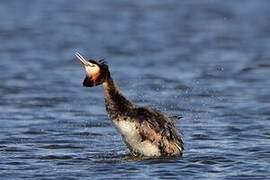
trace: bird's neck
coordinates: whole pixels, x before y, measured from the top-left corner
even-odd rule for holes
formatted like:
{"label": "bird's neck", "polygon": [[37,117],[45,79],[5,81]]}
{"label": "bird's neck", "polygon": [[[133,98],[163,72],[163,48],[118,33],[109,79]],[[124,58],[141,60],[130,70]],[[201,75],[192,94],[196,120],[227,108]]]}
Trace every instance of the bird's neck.
{"label": "bird's neck", "polygon": [[118,116],[124,115],[129,111],[132,105],[132,103],[125,98],[122,94],[117,86],[111,77],[110,76],[103,84],[105,100],[105,103],[106,109],[111,119],[117,119]]}

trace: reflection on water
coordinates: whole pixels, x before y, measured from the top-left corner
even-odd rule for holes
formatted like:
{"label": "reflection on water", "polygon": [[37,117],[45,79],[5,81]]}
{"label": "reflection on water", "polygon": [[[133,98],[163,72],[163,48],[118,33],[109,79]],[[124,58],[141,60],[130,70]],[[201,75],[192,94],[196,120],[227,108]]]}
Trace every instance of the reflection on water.
{"label": "reflection on water", "polygon": [[[269,1],[263,0],[258,2],[250,0],[243,1],[172,1],[168,2],[156,1],[127,2],[123,1],[80,1],[76,3],[64,1],[0,1],[0,82],[0,171],[3,178],[52,178],[73,179],[94,177],[99,178],[120,178],[124,177],[137,178],[191,178],[218,179],[222,178],[265,179],[270,175],[270,145],[270,110],[269,78],[270,74]],[[84,88],[81,85],[84,75],[80,66],[75,60],[73,55],[76,50],[94,58],[105,58],[109,63],[113,76],[127,96],[135,102],[144,105],[152,105],[172,115],[180,115],[184,117],[177,124],[184,134],[185,150],[184,156],[180,158],[139,160],[128,157],[127,150],[120,137],[108,119],[104,109],[102,87]]]}

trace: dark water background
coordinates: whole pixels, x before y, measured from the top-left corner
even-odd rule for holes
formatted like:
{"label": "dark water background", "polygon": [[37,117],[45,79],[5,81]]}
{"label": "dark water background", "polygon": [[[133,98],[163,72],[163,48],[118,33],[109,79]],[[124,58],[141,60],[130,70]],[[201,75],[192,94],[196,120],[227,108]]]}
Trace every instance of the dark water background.
{"label": "dark water background", "polygon": [[[69,1],[15,0],[13,1],[0,1],[0,167],[1,179],[29,178],[34,179],[98,179],[103,178],[166,179],[170,178],[195,179],[265,179],[270,178],[270,1],[266,0],[257,1],[253,0],[239,1],[234,0],[218,1],[210,0],[202,1],[192,0],[180,1],[176,0],[164,1],[159,0],[139,1]],[[156,107],[169,114],[180,115],[184,117],[176,126],[183,131],[186,150],[183,157],[174,159],[161,159],[138,161],[125,159],[127,150],[107,116],[104,108],[102,87],[83,88],[81,84],[85,74],[73,55],[76,51],[94,58],[106,58],[114,77],[127,97],[137,103]]]}

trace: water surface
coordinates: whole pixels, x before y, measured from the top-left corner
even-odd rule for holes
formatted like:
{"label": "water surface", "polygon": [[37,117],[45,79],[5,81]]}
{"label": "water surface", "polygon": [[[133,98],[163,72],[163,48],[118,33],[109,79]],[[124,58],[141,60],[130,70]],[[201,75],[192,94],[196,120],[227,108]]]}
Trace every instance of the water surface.
{"label": "water surface", "polygon": [[[0,170],[1,178],[6,179],[28,178],[33,179],[100,179],[104,178],[163,179],[266,179],[270,174],[270,50],[269,1],[236,1],[232,0],[222,1],[197,1],[193,0],[181,1],[174,0],[166,1],[66,1],[62,0],[54,1],[29,0],[27,1],[0,1],[0,8],[0,149]],[[113,127],[105,112],[102,87],[88,88],[81,87],[84,73],[73,54],[77,51],[94,58],[106,58],[113,76],[126,96],[133,101],[142,105],[150,105],[172,115],[180,115],[184,117],[177,125],[184,135],[185,148],[184,157],[169,159],[135,160],[125,158],[128,152],[119,135]]]}

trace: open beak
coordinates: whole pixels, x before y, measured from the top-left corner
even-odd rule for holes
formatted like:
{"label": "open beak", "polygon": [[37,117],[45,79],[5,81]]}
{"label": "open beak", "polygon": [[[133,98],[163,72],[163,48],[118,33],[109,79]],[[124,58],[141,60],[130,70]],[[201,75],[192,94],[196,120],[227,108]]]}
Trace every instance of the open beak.
{"label": "open beak", "polygon": [[80,53],[76,52],[75,55],[78,59],[82,65],[87,66],[88,65],[92,65],[92,63],[91,63],[84,58]]}

